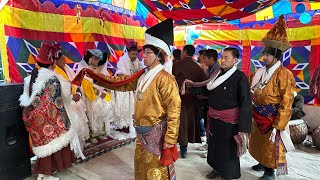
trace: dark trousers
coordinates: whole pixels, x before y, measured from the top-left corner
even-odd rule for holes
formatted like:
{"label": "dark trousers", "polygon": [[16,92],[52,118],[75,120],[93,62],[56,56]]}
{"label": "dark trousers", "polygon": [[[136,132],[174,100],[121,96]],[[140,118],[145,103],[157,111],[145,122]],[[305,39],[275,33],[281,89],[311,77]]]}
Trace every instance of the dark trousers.
{"label": "dark trousers", "polygon": [[209,138],[208,143],[208,152],[207,161],[210,166],[220,174],[222,178],[229,179],[237,179],[241,177],[240,170],[240,161],[237,155],[237,146],[233,136],[238,133],[238,125],[226,123],[220,120],[216,119],[211,119],[207,121],[210,123],[210,127],[208,137]]}
{"label": "dark trousers", "polygon": [[196,121],[200,122],[199,123],[199,127],[200,135],[201,137],[206,136],[206,131],[207,117],[207,113],[208,109],[207,104],[207,100],[200,100],[202,101],[197,101],[197,102],[195,106],[196,117]]}

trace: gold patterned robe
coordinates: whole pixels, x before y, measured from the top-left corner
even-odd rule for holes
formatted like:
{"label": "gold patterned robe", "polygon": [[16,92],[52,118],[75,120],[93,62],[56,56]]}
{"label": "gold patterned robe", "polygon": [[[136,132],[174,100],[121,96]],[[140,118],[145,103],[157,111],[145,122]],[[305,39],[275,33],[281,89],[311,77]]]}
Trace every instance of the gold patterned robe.
{"label": "gold patterned robe", "polygon": [[[295,81],[293,74],[287,69],[281,65],[274,73],[267,85],[262,89],[258,88],[258,89],[254,91],[253,97],[253,101],[258,104],[261,105],[280,104],[279,110],[275,120],[272,126],[277,129],[283,131],[290,120],[292,104],[294,99]],[[252,156],[260,163],[266,167],[276,169],[275,145],[269,140],[272,130],[265,134],[262,134],[258,127],[256,122],[254,121],[252,125],[252,129],[250,137],[249,146],[249,151]],[[280,143],[280,149],[279,160],[285,160],[285,151],[284,147],[282,143]],[[254,73],[250,76],[253,77]],[[252,84],[252,77],[251,82]]]}
{"label": "gold patterned robe", "polygon": [[[149,86],[144,92],[142,100],[135,99],[135,112],[134,114],[135,118],[134,126],[153,126],[157,124],[161,121],[167,121],[167,130],[164,139],[165,142],[171,144],[176,144],[178,138],[180,118],[181,102],[178,87],[175,78],[170,74],[164,70],[161,70],[152,81]],[[160,164],[160,156],[153,155],[145,149],[143,147],[136,137],[136,146],[134,162],[135,176],[135,180],[169,180],[168,167]],[[102,82],[98,82],[98,85],[111,89],[121,91],[131,91],[136,90],[137,84],[137,80],[127,85],[119,87],[112,87],[108,86]],[[113,81],[121,80],[124,76],[109,77],[111,76],[102,76],[106,79]]]}

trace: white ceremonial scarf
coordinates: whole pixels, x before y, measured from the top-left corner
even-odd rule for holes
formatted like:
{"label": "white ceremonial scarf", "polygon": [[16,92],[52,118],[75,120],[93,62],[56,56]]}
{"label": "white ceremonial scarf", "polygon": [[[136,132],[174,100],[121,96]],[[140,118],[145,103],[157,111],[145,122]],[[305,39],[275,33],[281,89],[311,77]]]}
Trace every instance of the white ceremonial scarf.
{"label": "white ceremonial scarf", "polygon": [[116,71],[115,75],[119,74],[130,75],[131,75],[130,70],[129,63],[128,65],[128,60],[130,60],[130,57],[129,59],[128,53],[125,53],[124,55],[120,57],[118,62],[117,65],[118,70]]}
{"label": "white ceremonial scarf", "polygon": [[173,62],[170,58],[168,61],[164,63],[164,69],[169,73],[172,75],[172,72]]}
{"label": "white ceremonial scarf", "polygon": [[211,78],[213,79],[206,84],[208,85],[206,85],[208,90],[212,90],[219,86],[221,84],[231,76],[237,69],[236,65],[235,65],[224,74],[219,77],[217,76],[221,73],[221,69],[215,76],[215,77]]}
{"label": "white ceremonial scarf", "polygon": [[252,80],[251,86],[251,90],[255,91],[258,87],[259,88],[263,89],[271,79],[275,71],[281,66],[281,62],[279,60],[277,63],[272,66],[272,67],[267,70],[265,66],[257,70],[257,71],[254,76]]}
{"label": "white ceremonial scarf", "polygon": [[117,64],[117,69],[118,69],[115,74],[115,75],[122,74],[127,75],[131,75],[134,73],[130,71],[132,70],[130,69],[137,69],[138,71],[144,68],[145,67],[143,61],[139,61],[139,60],[137,57],[136,60],[132,61],[129,56],[127,52],[122,56],[121,56]]}
{"label": "white ceremonial scarf", "polygon": [[64,69],[66,73],[69,78],[69,80],[71,80],[72,81],[75,77],[76,75],[74,71],[66,64],[65,63]]}
{"label": "white ceremonial scarf", "polygon": [[136,91],[137,92],[144,92],[146,89],[150,84],[154,78],[164,67],[162,64],[158,64],[157,66],[150,70],[146,73],[145,73],[140,77],[138,81],[138,85]]}
{"label": "white ceremonial scarf", "polygon": [[[295,150],[294,144],[292,142],[291,138],[289,134],[286,130],[282,131],[280,129],[280,136],[284,146],[287,152],[294,150]],[[273,143],[275,142],[275,138],[277,129],[275,128],[273,128],[273,130],[269,138],[269,140]]]}

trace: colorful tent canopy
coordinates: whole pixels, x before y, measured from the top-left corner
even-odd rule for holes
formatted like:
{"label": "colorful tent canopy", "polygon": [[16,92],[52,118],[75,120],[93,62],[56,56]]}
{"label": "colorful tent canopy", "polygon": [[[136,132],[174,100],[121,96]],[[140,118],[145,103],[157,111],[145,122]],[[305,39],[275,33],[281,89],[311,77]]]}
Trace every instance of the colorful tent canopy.
{"label": "colorful tent canopy", "polygon": [[14,82],[22,82],[22,78],[28,74],[34,65],[34,58],[37,54],[41,42],[46,41],[57,42],[62,45],[62,51],[67,57],[67,62],[72,68],[77,69],[77,64],[81,59],[86,49],[97,48],[110,53],[109,64],[110,69],[114,71],[118,58],[123,55],[123,51],[126,45],[131,41],[137,42],[138,46],[142,46],[144,42],[144,32],[146,28],[141,26],[140,21],[135,19],[135,15],[122,14],[105,9],[101,7],[95,9],[94,6],[83,6],[87,9],[82,8],[82,4],[80,3],[73,7],[67,4],[62,4],[58,6],[51,1],[41,2],[37,0],[22,1],[14,0],[8,2],[0,12],[0,43],[1,59],[4,72],[4,78],[9,81]]}
{"label": "colorful tent canopy", "polygon": [[[72,10],[77,4],[81,4],[82,8],[85,9],[90,6],[95,9],[101,8],[109,10],[111,12],[117,12],[120,14],[128,14],[133,15],[136,20],[140,21],[141,26],[149,26],[155,22],[157,18],[163,20],[169,17],[176,17],[175,25],[187,25],[207,23],[228,21],[228,23],[235,24],[241,24],[249,22],[253,22],[266,20],[278,17],[282,14],[288,14],[295,13],[295,6],[301,3],[301,0],[282,0],[272,1],[268,4],[269,1],[245,1],[247,4],[241,3],[245,0],[216,1],[209,3],[207,1],[193,0],[178,1],[176,0],[150,1],[143,1],[133,0],[129,1],[121,0],[113,1],[115,0],[84,0],[80,1],[76,0],[50,0],[57,7],[63,4],[67,4]],[[307,11],[320,9],[320,4],[313,1],[307,1],[305,0],[302,2],[305,6],[305,10]],[[156,8],[156,12],[151,8],[154,6],[147,6],[152,2]],[[193,19],[194,14],[202,18],[200,21],[199,18]],[[43,3],[49,0],[39,0]],[[156,4],[166,3],[166,6]],[[154,13],[157,17],[151,14],[149,10]],[[218,13],[223,14],[216,18]],[[238,7],[239,11],[235,11]],[[176,4],[171,7],[172,4]],[[185,18],[182,21],[181,18]],[[207,16],[211,18],[206,18]]]}
{"label": "colorful tent canopy", "polygon": [[270,6],[279,1],[279,0],[239,0],[161,0],[157,1],[149,0],[141,1],[147,8],[150,11],[157,17],[162,20],[172,17],[176,25],[186,25],[208,23],[213,23],[222,22],[226,20],[233,20],[248,16],[257,12],[265,8]]}
{"label": "colorful tent canopy", "polygon": [[[149,12],[141,2],[137,0],[84,0],[80,1],[76,0],[38,0],[42,3],[44,3],[48,1],[53,3],[57,8],[63,4],[68,5],[71,9],[75,8],[77,4],[80,4],[83,9],[87,9],[87,7],[91,7],[95,9],[104,8],[102,9],[108,10],[113,13],[116,12],[120,14],[121,15],[122,14],[133,15],[134,19],[138,20],[141,24],[141,26],[145,26],[149,27],[153,25],[155,23],[153,22],[158,22],[158,18],[157,18],[150,12]],[[4,0],[7,1],[9,0]]]}
{"label": "colorful tent canopy", "polygon": [[[0,4],[7,1],[6,5],[0,12],[0,57],[3,66],[5,78],[14,82],[21,82],[23,77],[27,75],[34,66],[34,58],[37,54],[41,41],[55,41],[62,45],[62,51],[66,56],[67,64],[75,70],[86,48],[98,48],[110,54],[109,69],[114,72],[118,57],[122,55],[127,43],[132,40],[137,41],[139,46],[143,46],[145,26],[156,24],[159,19],[155,18],[147,24],[147,20],[151,17],[146,15],[148,11],[140,1],[136,1],[135,8],[129,10],[122,5],[115,5],[121,1],[110,1],[105,4],[106,0],[87,1],[65,0],[31,0],[27,1],[11,0],[0,0]],[[186,29],[191,27],[200,32],[194,42],[197,51],[203,48],[214,48],[220,52],[225,47],[230,46],[237,47],[241,53],[241,58],[237,66],[247,74],[263,66],[260,40],[276,20],[279,14],[286,13],[289,40],[293,47],[282,56],[283,64],[295,74],[299,93],[305,95],[306,103],[317,104],[319,103],[311,97],[307,96],[307,92],[310,76],[320,61],[320,18],[316,11],[319,7],[319,3],[304,3],[307,13],[314,17],[309,24],[302,24],[298,19],[300,14],[295,12],[296,2],[280,1],[272,6],[252,15],[236,20],[212,24],[207,23],[194,26],[179,26],[175,28],[175,48],[182,48],[186,43]],[[189,5],[196,1],[189,0]]]}
{"label": "colorful tent canopy", "polygon": [[243,28],[247,26],[252,28],[253,25],[258,24],[262,25],[266,23],[275,22],[274,18],[278,18],[281,15],[288,15],[284,17],[287,19],[290,17],[294,16],[296,19],[300,17],[301,14],[296,12],[296,7],[300,5],[302,5],[305,9],[304,11],[309,13],[311,17],[312,16],[316,13],[316,11],[320,9],[320,3],[314,2],[292,2],[286,1],[282,0],[284,1],[280,1],[269,7],[264,9],[261,11],[246,17],[240,19],[229,21],[227,21],[227,23],[237,25]]}

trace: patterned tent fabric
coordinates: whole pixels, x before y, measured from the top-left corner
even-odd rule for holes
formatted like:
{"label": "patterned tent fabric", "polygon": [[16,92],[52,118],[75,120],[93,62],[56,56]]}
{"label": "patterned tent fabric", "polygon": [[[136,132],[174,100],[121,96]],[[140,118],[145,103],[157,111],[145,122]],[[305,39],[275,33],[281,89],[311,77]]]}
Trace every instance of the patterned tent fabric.
{"label": "patterned tent fabric", "polygon": [[76,71],[77,65],[82,58],[86,49],[93,49],[97,48],[103,51],[109,53],[109,68],[110,72],[114,72],[119,57],[122,56],[126,46],[129,42],[133,41],[137,42],[140,48],[144,42],[144,33],[146,28],[141,26],[140,21],[135,19],[133,15],[129,15],[111,12],[100,7],[96,9],[89,5],[85,10],[80,3],[72,8],[67,4],[62,4],[57,7],[53,2],[47,1],[43,3],[37,0],[22,1],[14,0],[8,2],[0,12],[0,44],[1,58],[5,79],[12,82],[22,82],[23,77],[27,76],[31,71],[34,66],[34,60],[42,41],[58,42],[62,47],[62,51],[66,57],[68,65]]}
{"label": "patterned tent fabric", "polygon": [[[187,10],[195,10],[201,6],[200,10],[193,12],[200,13],[198,16],[204,16],[207,14],[200,14],[208,8],[210,13],[221,10],[221,12],[226,18],[219,17],[218,19],[211,20],[201,17],[202,22],[196,19],[190,20],[191,14],[183,15],[186,19],[182,20],[177,20],[175,25],[186,25],[204,23],[220,22],[226,20],[231,24],[241,24],[251,22],[262,21],[272,19],[278,17],[282,14],[288,14],[295,13],[295,6],[301,3],[305,5],[306,11],[315,10],[320,8],[319,4],[320,0],[278,0],[271,6],[267,7],[267,1],[265,0],[256,1],[251,4],[247,1],[250,5],[241,9],[242,5],[237,5],[237,3],[241,4],[242,0],[229,0],[224,2],[229,6],[235,8],[240,8],[239,11],[245,11],[240,14],[235,14],[239,12],[231,12],[231,8],[225,7],[219,10],[219,2],[216,0],[212,0],[211,4],[205,1],[196,0],[176,1],[169,0],[165,1],[153,1],[154,4],[166,3],[167,7],[174,3],[178,3],[178,5],[173,6],[172,10],[165,13],[170,17],[173,16],[176,12],[183,13],[191,13]],[[157,17],[152,14],[153,10],[152,8],[148,7],[147,2],[143,0],[82,0],[81,3],[82,8],[86,9],[89,5],[95,9],[102,8],[110,10],[112,12],[117,12],[121,14],[127,14],[134,15],[135,19],[139,20],[141,24],[149,26],[149,27],[160,18],[162,20],[166,19],[167,17],[158,12],[156,13]],[[49,1],[53,3],[57,7],[63,4],[67,4],[72,10],[80,2],[77,0],[38,0],[42,3]],[[217,7],[211,7],[207,8],[206,5],[214,5]],[[250,11],[257,6],[257,11]],[[157,5],[157,11],[164,11],[159,9]],[[244,12],[249,12],[246,16]],[[206,3],[203,7],[200,5]],[[215,15],[209,14],[210,17]],[[1,0],[5,2],[9,0]],[[240,21],[239,17],[243,17]],[[270,5],[273,3],[270,0]],[[180,18],[181,15],[177,14]]]}
{"label": "patterned tent fabric", "polygon": [[228,24],[232,24],[237,25],[242,28],[247,27],[252,29],[254,25],[258,24],[262,26],[267,23],[275,24],[276,18],[277,18],[281,15],[285,15],[285,18],[288,19],[288,17],[293,17],[298,20],[301,14],[296,12],[296,9],[297,5],[301,5],[302,3],[305,8],[305,12],[310,14],[310,16],[313,16],[316,12],[316,11],[320,9],[320,3],[318,2],[291,2],[283,0],[276,3],[270,7],[263,9],[263,10],[249,16],[227,22]]}
{"label": "patterned tent fabric", "polygon": [[207,23],[213,23],[222,22],[226,20],[233,20],[248,16],[257,12],[265,8],[270,6],[279,1],[280,0],[160,0],[156,1],[150,0],[141,1],[147,8],[150,11],[157,17],[161,20],[166,19],[170,17],[174,20],[176,25],[187,25]]}
{"label": "patterned tent fabric", "polygon": [[[247,28],[241,29],[239,26],[227,24],[205,24],[196,26],[195,31],[200,31],[200,36],[194,40],[194,45],[196,48],[196,55],[199,50],[212,48],[217,50],[219,54],[218,58],[221,57],[222,50],[226,47],[234,47],[238,49],[240,53],[240,57],[237,63],[238,69],[243,71],[247,75],[264,66],[262,51],[263,47],[260,42],[267,32],[273,27],[272,23],[267,23],[261,26],[256,24],[253,28]],[[314,15],[311,22],[305,25],[295,18],[296,14],[288,15],[287,28],[288,38],[289,42],[292,46],[292,48],[285,52],[281,58],[283,65],[289,69],[294,74],[296,81],[296,91],[305,97],[305,103],[316,105],[320,105],[320,98],[315,98],[308,95],[309,84],[311,76],[320,62],[320,32],[317,30],[320,29],[320,14]],[[187,26],[183,26],[175,28],[175,48],[182,49],[186,43],[185,38]],[[276,18],[269,20],[275,22]]]}
{"label": "patterned tent fabric", "polygon": [[96,9],[102,8],[111,12],[112,13],[117,12],[115,13],[130,15],[128,16],[132,15],[134,19],[139,21],[141,25],[141,26],[145,26],[150,27],[157,23],[158,23],[158,18],[157,18],[150,12],[149,12],[141,2],[137,0],[82,0],[81,2],[78,0],[39,0],[42,4],[49,1],[53,3],[57,8],[62,5],[68,5],[71,9],[75,8],[77,4],[81,4],[82,9],[86,9],[89,7]]}

